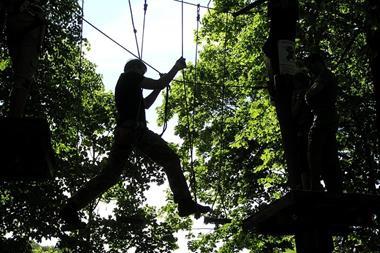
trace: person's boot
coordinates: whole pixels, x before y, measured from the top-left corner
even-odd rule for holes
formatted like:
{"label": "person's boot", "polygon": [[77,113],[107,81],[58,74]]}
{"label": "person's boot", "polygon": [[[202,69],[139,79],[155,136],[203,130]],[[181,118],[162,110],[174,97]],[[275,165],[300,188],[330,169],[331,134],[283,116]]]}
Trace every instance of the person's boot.
{"label": "person's boot", "polygon": [[212,211],[212,210],[210,207],[201,205],[197,203],[191,199],[184,199],[178,201],[178,213],[180,217],[185,217],[194,214],[197,216],[198,216],[202,213],[206,213]]}
{"label": "person's boot", "polygon": [[86,223],[82,222],[79,215],[78,211],[77,211],[74,209],[67,206],[66,206],[62,208],[60,212],[60,218],[63,220],[64,224],[62,227],[62,230],[65,231],[71,231],[80,229],[84,229],[86,227]]}

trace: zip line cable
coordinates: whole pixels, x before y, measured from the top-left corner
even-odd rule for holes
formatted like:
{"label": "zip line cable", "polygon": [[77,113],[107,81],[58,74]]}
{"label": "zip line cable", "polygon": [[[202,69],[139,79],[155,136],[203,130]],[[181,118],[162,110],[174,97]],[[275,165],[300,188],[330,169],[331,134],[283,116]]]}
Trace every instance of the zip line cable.
{"label": "zip line cable", "polygon": [[131,20],[133,28],[133,29],[135,40],[138,56],[139,59],[141,59],[141,57],[138,41],[137,36],[137,32],[134,21],[133,12],[131,2],[132,1],[128,0],[130,12]]}

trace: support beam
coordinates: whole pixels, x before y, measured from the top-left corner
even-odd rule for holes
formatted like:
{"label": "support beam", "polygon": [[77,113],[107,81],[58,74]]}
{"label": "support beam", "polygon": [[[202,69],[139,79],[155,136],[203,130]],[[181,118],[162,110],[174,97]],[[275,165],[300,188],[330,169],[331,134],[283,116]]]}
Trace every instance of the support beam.
{"label": "support beam", "polygon": [[263,207],[243,221],[243,227],[245,230],[266,235],[296,235],[297,253],[327,253],[332,252],[332,235],[347,234],[351,232],[353,226],[370,226],[376,214],[380,214],[380,196],[361,194],[333,194],[325,192],[297,191],[291,191],[282,198],[268,205]]}
{"label": "support beam", "polygon": [[237,16],[249,13],[250,10],[254,8],[259,6],[267,1],[268,0],[257,0],[244,7],[236,12],[235,11],[232,15],[235,17],[237,17]]}

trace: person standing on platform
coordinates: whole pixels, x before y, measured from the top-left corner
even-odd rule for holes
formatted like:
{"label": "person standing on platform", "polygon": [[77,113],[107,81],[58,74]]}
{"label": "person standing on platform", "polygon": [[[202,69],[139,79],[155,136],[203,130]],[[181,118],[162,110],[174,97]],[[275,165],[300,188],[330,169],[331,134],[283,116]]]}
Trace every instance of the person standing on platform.
{"label": "person standing on platform", "polygon": [[12,63],[13,75],[13,86],[10,101],[10,111],[9,116],[12,118],[23,118],[25,111],[25,107],[30,91],[35,73],[37,69],[37,65],[46,26],[42,5],[47,1],[41,0],[5,0],[0,3],[1,21],[1,31],[5,23],[8,48]]}
{"label": "person standing on platform", "polygon": [[301,182],[297,189],[308,190],[310,189],[310,171],[308,163],[308,136],[309,132],[312,122],[313,116],[310,108],[306,103],[305,99],[305,95],[307,91],[310,87],[310,78],[306,71],[300,69],[294,76],[294,85],[293,90],[291,107],[292,121],[295,127],[296,136],[297,162],[296,168],[298,177],[297,182]]}
{"label": "person standing on platform", "polygon": [[313,115],[313,122],[309,132],[308,155],[308,161],[311,174],[311,191],[321,191],[321,186],[320,181],[322,176],[328,192],[335,193],[340,193],[342,190],[342,179],[341,172],[339,167],[336,135],[338,124],[338,116],[336,107],[337,89],[337,82],[331,72],[326,66],[323,58],[318,54],[311,54],[307,60],[307,64],[314,79],[313,83],[305,95],[305,100],[310,107]]}

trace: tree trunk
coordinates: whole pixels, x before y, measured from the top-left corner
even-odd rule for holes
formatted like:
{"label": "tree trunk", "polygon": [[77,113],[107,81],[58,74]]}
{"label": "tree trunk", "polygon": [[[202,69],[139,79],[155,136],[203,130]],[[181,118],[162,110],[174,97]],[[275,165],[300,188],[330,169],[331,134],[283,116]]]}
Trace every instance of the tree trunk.
{"label": "tree trunk", "polygon": [[369,49],[368,51],[369,55],[369,62],[373,80],[376,105],[375,104],[376,114],[376,124],[378,140],[378,149],[377,151],[379,155],[380,137],[380,54],[380,1],[376,0],[369,0],[367,10],[367,42]]}

